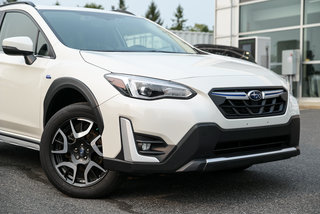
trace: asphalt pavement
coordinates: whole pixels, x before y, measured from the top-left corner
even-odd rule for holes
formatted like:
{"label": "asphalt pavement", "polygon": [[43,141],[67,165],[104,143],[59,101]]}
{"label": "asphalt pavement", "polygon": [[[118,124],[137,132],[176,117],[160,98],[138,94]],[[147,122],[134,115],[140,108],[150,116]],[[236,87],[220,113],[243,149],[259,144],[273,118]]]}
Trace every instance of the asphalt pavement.
{"label": "asphalt pavement", "polygon": [[301,138],[300,143],[301,155],[287,160],[257,165],[242,172],[220,172],[162,175],[153,175],[137,177],[128,177],[112,196],[103,199],[93,200],[74,199],[64,195],[58,191],[50,184],[41,168],[38,152],[11,145],[0,143],[0,213],[73,213],[77,214],[84,213],[190,213],[268,213],[284,213],[291,214],[320,213],[320,110],[303,110],[301,114]]}

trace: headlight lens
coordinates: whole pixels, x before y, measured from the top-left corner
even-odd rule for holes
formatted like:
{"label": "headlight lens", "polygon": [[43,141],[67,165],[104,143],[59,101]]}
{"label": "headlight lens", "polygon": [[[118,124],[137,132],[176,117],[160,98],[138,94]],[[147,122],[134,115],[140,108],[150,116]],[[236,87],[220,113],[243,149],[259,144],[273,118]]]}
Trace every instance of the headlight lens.
{"label": "headlight lens", "polygon": [[152,100],[164,98],[189,99],[196,95],[196,92],[184,85],[170,81],[144,77],[130,75],[118,74],[106,74],[105,77],[110,83],[112,85],[125,96],[142,99],[148,100]]}

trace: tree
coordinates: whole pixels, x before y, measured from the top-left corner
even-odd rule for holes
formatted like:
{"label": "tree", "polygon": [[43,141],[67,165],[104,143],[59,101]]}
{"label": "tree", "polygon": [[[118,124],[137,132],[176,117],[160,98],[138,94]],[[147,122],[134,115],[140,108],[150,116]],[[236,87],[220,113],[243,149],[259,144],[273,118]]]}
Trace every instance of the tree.
{"label": "tree", "polygon": [[56,1],[55,5],[59,6],[60,5],[59,1]]}
{"label": "tree", "polygon": [[128,8],[125,3],[125,0],[119,0],[119,4],[117,9],[115,9],[115,6],[110,7],[113,9],[111,10],[121,10],[126,11]]}
{"label": "tree", "polygon": [[125,12],[128,8],[125,4],[125,0],[119,0],[119,10],[124,10]]}
{"label": "tree", "polygon": [[147,13],[146,11],[145,17],[152,21],[153,21],[160,25],[163,25],[163,20],[160,19],[160,12],[157,8],[157,5],[153,2],[155,1],[152,1],[148,8]]}
{"label": "tree", "polygon": [[12,2],[17,2],[17,0],[6,0],[8,1],[4,1],[3,4],[14,3]]}
{"label": "tree", "polygon": [[180,4],[179,5],[177,8],[175,14],[174,12],[175,19],[172,19],[173,23],[174,22],[171,28],[171,30],[182,30],[184,29],[184,25],[187,20],[188,19],[184,19],[184,17],[183,10],[184,10]]}
{"label": "tree", "polygon": [[102,5],[98,5],[94,3],[86,3],[84,7],[87,8],[103,9],[102,10],[104,9]]}
{"label": "tree", "polygon": [[190,30],[192,31],[201,32],[209,32],[209,29],[207,25],[203,24],[198,24],[196,23],[193,28],[192,26]]}

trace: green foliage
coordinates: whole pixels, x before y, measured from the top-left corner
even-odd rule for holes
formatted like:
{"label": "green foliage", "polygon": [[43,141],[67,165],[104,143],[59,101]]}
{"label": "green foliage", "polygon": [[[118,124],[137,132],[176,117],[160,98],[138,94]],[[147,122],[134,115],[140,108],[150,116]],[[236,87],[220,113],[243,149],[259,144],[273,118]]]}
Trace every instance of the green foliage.
{"label": "green foliage", "polygon": [[125,4],[125,0],[119,0],[119,9],[121,10],[125,10],[123,11],[127,10],[127,6]]}
{"label": "green foliage", "polygon": [[17,0],[6,0],[8,1],[4,1],[3,4],[14,3],[12,2],[17,2]]}
{"label": "green foliage", "polygon": [[125,0],[119,0],[119,4],[117,9],[114,7],[116,6],[112,6],[111,9],[113,10],[121,10],[126,11],[128,8],[125,3]]}
{"label": "green foliage", "polygon": [[59,1],[56,1],[55,5],[59,6],[60,5]]}
{"label": "green foliage", "polygon": [[197,24],[197,23],[192,27],[191,26],[190,31],[203,32],[209,32],[209,29],[207,25],[203,24]]}
{"label": "green foliage", "polygon": [[87,8],[103,9],[102,10],[104,9],[102,5],[98,5],[94,3],[86,3],[84,7]]}
{"label": "green foliage", "polygon": [[184,10],[180,4],[179,5],[177,8],[175,14],[174,12],[175,19],[172,19],[173,23],[173,24],[171,28],[171,30],[184,30],[185,26],[184,26],[186,21],[188,20],[186,19],[184,19],[184,15],[183,12]]}
{"label": "green foliage", "polygon": [[160,25],[163,25],[163,20],[161,20],[160,16],[160,12],[157,8],[157,5],[153,2],[155,1],[152,1],[148,8],[147,13],[146,11],[145,17],[154,22],[155,22]]}

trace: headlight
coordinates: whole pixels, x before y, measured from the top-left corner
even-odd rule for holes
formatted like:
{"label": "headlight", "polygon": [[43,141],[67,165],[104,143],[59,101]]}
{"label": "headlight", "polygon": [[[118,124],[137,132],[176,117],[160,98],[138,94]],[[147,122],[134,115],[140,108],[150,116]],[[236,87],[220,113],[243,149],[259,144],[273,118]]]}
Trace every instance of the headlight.
{"label": "headlight", "polygon": [[112,85],[120,92],[124,95],[130,97],[148,100],[152,100],[164,98],[189,99],[196,95],[196,92],[189,88],[181,84],[170,81],[144,77],[128,75],[120,74],[106,74],[105,77],[110,83]]}

